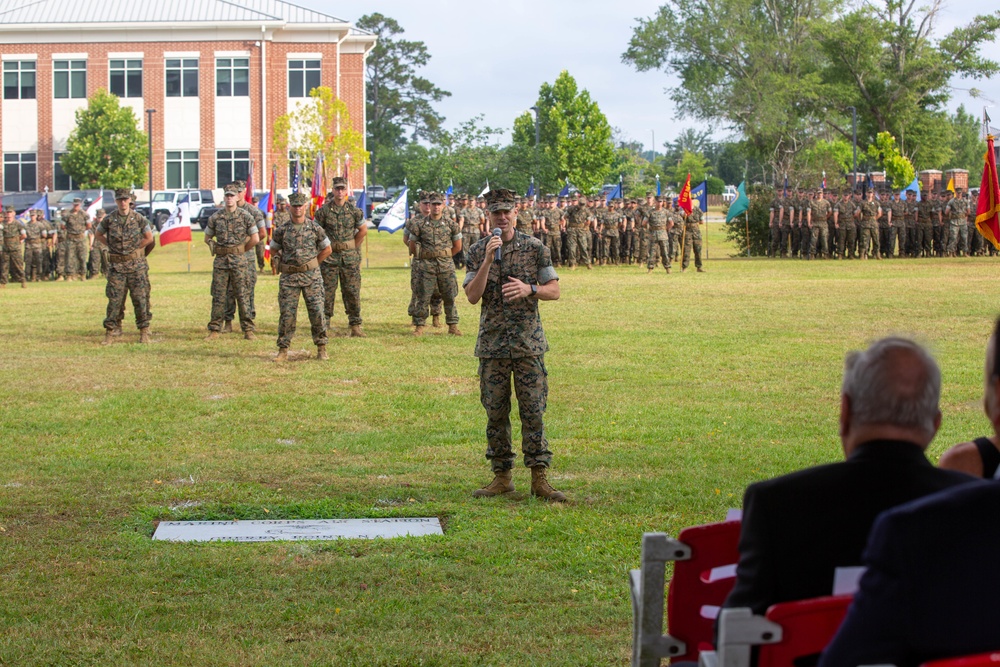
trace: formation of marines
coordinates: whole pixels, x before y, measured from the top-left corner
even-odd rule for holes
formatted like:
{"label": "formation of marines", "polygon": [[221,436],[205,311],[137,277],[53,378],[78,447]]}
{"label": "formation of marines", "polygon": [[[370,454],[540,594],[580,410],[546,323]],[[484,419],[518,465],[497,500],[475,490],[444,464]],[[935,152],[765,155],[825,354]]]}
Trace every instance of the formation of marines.
{"label": "formation of marines", "polygon": [[955,257],[997,254],[992,245],[985,242],[975,227],[976,206],[961,187],[941,192],[928,191],[919,203],[914,195],[903,200],[898,192],[882,193],[878,199],[875,191],[830,193],[821,189],[811,192],[796,190],[772,200],[769,215],[770,241],[768,251],[770,257],[853,259],[904,257]]}

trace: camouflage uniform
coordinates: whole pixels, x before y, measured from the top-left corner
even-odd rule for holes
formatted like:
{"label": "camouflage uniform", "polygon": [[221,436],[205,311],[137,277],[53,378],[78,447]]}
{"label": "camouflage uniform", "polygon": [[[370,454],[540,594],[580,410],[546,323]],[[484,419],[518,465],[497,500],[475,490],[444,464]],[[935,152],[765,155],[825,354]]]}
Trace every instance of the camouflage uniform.
{"label": "camouflage uniform", "polygon": [[858,210],[861,216],[860,229],[860,250],[862,259],[867,259],[870,248],[875,257],[879,257],[879,242],[877,221],[881,208],[879,202],[866,200],[859,203]]}
{"label": "camouflage uniform", "polygon": [[700,227],[703,217],[702,211],[698,207],[693,207],[691,213],[685,218],[684,241],[684,246],[682,262],[682,270],[686,269],[689,264],[689,257],[693,250],[695,265],[699,272],[702,268],[702,260],[701,256],[702,246],[702,241]]}
{"label": "camouflage uniform", "polygon": [[928,199],[924,199],[917,204],[917,214],[918,218],[917,233],[915,244],[915,256],[920,256],[921,251],[925,257],[930,257],[932,253],[931,245],[933,236],[935,208],[935,204]]}
{"label": "camouflage uniform", "polygon": [[[256,246],[245,253],[245,260],[248,268],[243,274],[245,282],[244,307],[251,321],[256,320],[255,301],[255,288],[257,280],[256,253],[256,248],[266,241],[266,228],[264,214],[260,209],[244,200],[237,200],[237,207],[247,213],[254,221],[256,230],[259,236],[260,241]],[[236,314],[237,305],[236,296],[236,287],[234,283],[229,282],[225,298],[225,322],[232,322]]]}
{"label": "camouflage uniform", "polygon": [[137,212],[131,211],[123,215],[117,209],[100,221],[97,231],[106,238],[109,251],[108,281],[106,287],[107,307],[103,327],[110,331],[120,327],[126,296],[130,294],[138,330],[149,328],[152,315],[150,308],[150,285],[148,275],[148,266],[143,241],[146,234],[152,232],[149,221]]}
{"label": "camouflage uniform", "polygon": [[296,224],[289,220],[274,227],[270,248],[273,257],[280,259],[281,275],[279,281],[278,299],[280,312],[277,345],[279,349],[288,349],[296,329],[297,310],[300,294],[304,298],[311,325],[312,338],[315,345],[324,347],[327,343],[327,319],[325,315],[324,280],[317,257],[320,251],[332,245],[322,227],[307,217],[302,223]]}
{"label": "camouflage uniform", "polygon": [[[412,252],[411,250],[410,261],[411,277],[410,275],[411,297],[407,312],[412,318],[412,314],[415,310],[415,306],[417,294],[417,286],[416,282],[419,271],[417,264],[413,260]],[[443,299],[436,288],[430,299],[430,312],[433,317],[438,318],[443,312]],[[410,223],[416,224],[417,220],[423,218],[423,216],[415,213],[407,224],[403,229],[403,239],[404,243],[408,244],[409,236],[409,231],[408,227]]]}
{"label": "camouflage uniform", "polygon": [[474,206],[469,206],[462,210],[463,225],[462,229],[463,237],[463,249],[467,255],[467,250],[473,246],[482,236],[481,230],[483,222],[485,218],[482,210]]}
{"label": "camouflage uniform", "polygon": [[359,229],[366,225],[362,211],[348,201],[338,207],[332,198],[316,211],[315,221],[322,228],[330,242],[333,252],[320,266],[324,284],[325,300],[324,311],[328,320],[332,320],[335,304],[337,287],[339,283],[349,326],[362,325],[360,296],[361,286],[360,249],[355,247],[355,237]]}
{"label": "camouflage uniform", "polygon": [[567,219],[566,232],[568,239],[568,254],[565,259],[568,266],[573,268],[578,262],[590,267],[590,238],[589,221],[592,216],[592,211],[583,204],[578,203],[569,208],[566,215]]}
{"label": "camouflage uniform", "polygon": [[0,223],[2,234],[2,250],[0,250],[0,285],[6,285],[8,281],[8,275],[12,277],[14,282],[25,283],[25,277],[21,242],[26,237],[25,224],[16,218],[11,223],[5,222]]}
{"label": "camouflage uniform", "polygon": [[533,232],[532,226],[533,228],[534,214],[529,206],[518,211],[516,221],[517,231],[524,234],[531,236]]}
{"label": "camouflage uniform", "polygon": [[957,196],[947,203],[945,213],[949,221],[949,231],[947,251],[949,255],[955,256],[967,252],[969,240],[967,219],[970,207],[968,198]]}
{"label": "camouflage uniform", "polygon": [[854,248],[856,244],[857,227],[854,217],[855,206],[849,197],[841,200],[837,205],[838,217],[838,254],[841,259],[850,259],[854,257]]}
{"label": "camouflage uniform", "polygon": [[40,280],[44,270],[43,265],[43,252],[45,245],[45,238],[47,230],[44,219],[40,220],[33,216],[25,226],[26,236],[24,251],[24,272],[27,280],[36,282]]}
{"label": "camouflage uniform", "polygon": [[888,240],[888,246],[882,249],[883,255],[891,257],[898,242],[898,257],[904,257],[906,253],[907,243],[907,209],[906,202],[894,198],[889,205],[891,216]]}
{"label": "camouflage uniform", "polygon": [[76,276],[81,280],[85,278],[86,267],[89,257],[89,240],[87,236],[87,230],[90,226],[90,221],[85,211],[71,211],[63,215],[66,234],[68,240],[66,269],[64,274],[68,276]]}
{"label": "camouflage uniform", "polygon": [[[475,353],[479,360],[481,402],[487,413],[486,457],[495,473],[512,469],[514,458],[510,418],[511,376],[517,398],[522,431],[522,449],[524,464],[529,468],[550,466],[552,457],[544,430],[543,417],[546,408],[548,387],[544,356],[548,346],[539,316],[537,299],[529,297],[508,302],[503,301],[501,286],[509,275],[529,284],[540,285],[558,278],[547,248],[537,239],[516,231],[513,239],[502,246],[502,259],[491,266],[482,300],[480,324]],[[483,262],[488,238],[484,238],[469,250],[464,286],[472,281]]]}
{"label": "camouflage uniform", "polygon": [[810,201],[810,217],[811,223],[808,253],[808,258],[811,259],[818,256],[828,258],[830,254],[829,241],[829,228],[827,219],[831,211],[831,203],[824,198],[817,198]]}
{"label": "camouflage uniform", "polygon": [[605,214],[603,222],[604,226],[602,232],[602,254],[604,260],[614,264],[619,263],[620,251],[620,246],[619,229],[624,218],[622,211],[618,209],[609,209]]}
{"label": "camouflage uniform", "polygon": [[931,206],[933,226],[932,232],[933,248],[934,255],[942,258],[945,254],[948,237],[948,232],[945,219],[944,210],[946,203],[938,199],[934,199]]}
{"label": "camouflage uniform", "polygon": [[647,260],[647,270],[652,271],[656,266],[657,260],[661,259],[665,269],[669,272],[671,267],[671,255],[669,245],[669,230],[671,223],[671,215],[666,208],[650,211],[648,219],[649,253]]}
{"label": "camouflage uniform", "polygon": [[649,251],[648,244],[648,221],[649,213],[653,210],[650,206],[643,204],[636,209],[635,216],[635,222],[637,233],[637,244],[635,256],[636,263],[641,265],[647,260]]}
{"label": "camouflage uniform", "polygon": [[967,218],[967,233],[969,240],[969,256],[978,256],[983,254],[984,246],[984,239],[978,231],[975,223],[976,215],[976,209],[972,207],[970,202],[969,210]]}
{"label": "camouflage uniform", "polygon": [[[778,257],[781,246],[781,234],[782,218],[788,212],[782,210],[784,203],[781,197],[777,197],[771,202],[770,211],[769,229],[770,241],[768,251],[768,256],[773,258]],[[783,256],[783,251],[779,255]]]}
{"label": "camouflage uniform", "polygon": [[435,221],[429,217],[414,217],[407,225],[408,236],[417,244],[417,252],[413,261],[413,271],[411,284],[414,288],[414,297],[411,301],[410,315],[414,326],[424,327],[433,293],[437,292],[442,296],[447,325],[458,325],[459,318],[455,301],[458,291],[452,254],[452,248],[455,241],[461,241],[462,234],[457,221],[443,217]]}
{"label": "camouflage uniform", "polygon": [[561,230],[560,225],[563,215],[561,210],[556,208],[549,208],[542,213],[545,221],[546,231],[545,243],[550,252],[553,262],[557,265],[561,263]]}
{"label": "camouflage uniform", "polygon": [[251,285],[246,273],[255,274],[255,256],[252,247],[250,251],[242,250],[250,238],[259,229],[252,215],[242,207],[238,207],[231,213],[223,207],[210,217],[205,230],[205,240],[215,239],[217,246],[213,265],[211,321],[208,326],[209,331],[220,332],[226,312],[228,298],[231,293],[239,311],[241,329],[245,332],[255,331],[254,314],[251,308],[249,289]]}

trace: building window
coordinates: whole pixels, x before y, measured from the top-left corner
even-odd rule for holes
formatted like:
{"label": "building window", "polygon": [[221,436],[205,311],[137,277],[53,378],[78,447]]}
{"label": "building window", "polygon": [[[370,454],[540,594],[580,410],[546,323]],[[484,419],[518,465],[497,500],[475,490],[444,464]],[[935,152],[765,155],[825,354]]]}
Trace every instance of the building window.
{"label": "building window", "polygon": [[230,183],[236,180],[245,180],[249,174],[250,166],[249,150],[218,150],[216,162],[217,164],[217,172],[216,187],[221,188]]}
{"label": "building window", "polygon": [[216,97],[242,97],[249,96],[249,58],[217,58],[216,63]]}
{"label": "building window", "polygon": [[199,164],[198,151],[166,151],[166,189],[183,189],[188,188],[197,189],[199,185]]}
{"label": "building window", "polygon": [[86,98],[86,78],[87,60],[55,60],[53,64],[53,73],[54,95],[55,99],[75,99]]}
{"label": "building window", "polygon": [[313,89],[320,86],[321,76],[321,60],[288,60],[289,72],[288,89],[290,98],[307,98]]}
{"label": "building window", "polygon": [[3,190],[8,191],[35,191],[37,187],[36,177],[37,173],[36,153],[4,153],[4,175]]}
{"label": "building window", "polygon": [[143,61],[139,59],[111,59],[110,64],[110,92],[121,98],[142,98],[142,71]]}
{"label": "building window", "polygon": [[4,81],[4,99],[36,99],[36,61],[5,61],[3,65]]}
{"label": "building window", "polygon": [[194,59],[166,59],[165,63],[166,81],[166,97],[198,97],[198,59]]}
{"label": "building window", "polygon": [[54,155],[54,189],[58,191],[61,190],[71,190],[76,189],[76,185],[73,180],[64,170],[61,164],[61,158],[67,153],[63,152],[56,152]]}

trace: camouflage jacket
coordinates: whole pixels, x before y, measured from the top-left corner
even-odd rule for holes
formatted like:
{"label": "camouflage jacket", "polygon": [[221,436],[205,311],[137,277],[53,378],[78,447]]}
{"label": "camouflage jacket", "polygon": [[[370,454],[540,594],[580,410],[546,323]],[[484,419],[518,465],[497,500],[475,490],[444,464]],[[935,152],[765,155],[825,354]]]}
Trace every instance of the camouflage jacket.
{"label": "camouflage jacket", "polygon": [[965,222],[967,218],[970,208],[968,199],[957,197],[948,202],[945,213],[949,220],[953,223]]}
{"label": "camouflage jacket", "polygon": [[[266,217],[262,211],[255,205],[244,200],[237,201],[237,206],[251,216],[255,223],[261,243],[266,240]],[[252,248],[245,253],[247,259],[251,265],[255,265],[256,248]]]}
{"label": "camouflage jacket", "polygon": [[905,228],[906,222],[907,207],[905,202],[897,200],[891,202],[888,206],[889,210],[891,213],[891,223],[893,227]]}
{"label": "camouflage jacket", "polygon": [[29,222],[25,224],[25,229],[28,242],[40,242],[45,236],[47,232],[47,228],[45,222],[36,220],[29,220]]}
{"label": "camouflage jacket", "polygon": [[917,210],[918,222],[921,224],[931,224],[937,222],[936,208],[935,204],[928,199],[925,199],[917,204]]}
{"label": "camouflage jacket", "polygon": [[[486,358],[519,358],[544,355],[548,347],[538,310],[538,299],[529,297],[509,302],[503,300],[501,288],[507,277],[514,277],[528,284],[544,284],[559,277],[552,265],[550,251],[541,241],[517,231],[512,240],[503,245],[501,261],[491,265],[482,300],[480,324],[474,356]],[[472,245],[466,260],[466,274],[464,285],[472,281],[484,260],[485,249],[489,236]]]}
{"label": "camouflage jacket", "polygon": [[63,216],[66,233],[73,236],[75,238],[85,233],[90,224],[89,218],[83,210],[76,212],[70,211]]}
{"label": "camouflage jacket", "polygon": [[414,260],[421,262],[421,267],[426,270],[433,269],[454,273],[455,267],[451,252],[454,242],[462,240],[462,234],[458,222],[454,219],[448,219],[443,216],[437,220],[417,216],[409,221],[406,226],[409,238],[416,242],[418,254]]}
{"label": "camouflage jacket", "polygon": [[12,223],[0,222],[0,232],[2,232],[3,244],[5,248],[9,249],[19,247],[21,239],[26,236],[25,224],[20,220],[16,218]]}
{"label": "camouflage jacket", "polygon": [[[97,231],[106,237],[110,253],[120,255],[128,255],[138,250],[142,245],[142,241],[147,232],[151,233],[152,229],[148,220],[137,212],[133,211],[123,215],[116,209],[106,216],[99,224]],[[110,265],[110,270],[121,273],[133,273],[137,271],[148,270],[147,259],[143,256],[138,258]]]}
{"label": "camouflage jacket", "polygon": [[672,219],[671,212],[664,208],[650,211],[647,219],[648,225],[648,229],[653,232],[666,232],[672,225]]}
{"label": "camouflage jacket", "polygon": [[615,238],[619,236],[619,231],[624,220],[624,216],[621,210],[608,210],[603,221],[603,229],[602,234],[606,237]]}
{"label": "camouflage jacket", "polygon": [[518,211],[516,221],[517,231],[528,235],[532,235],[532,226],[534,219],[534,215],[531,209],[525,209]]}
{"label": "camouflage jacket", "polygon": [[[321,226],[307,217],[302,223],[296,224],[289,219],[274,228],[270,248],[272,252],[278,254],[282,263],[297,265],[303,265],[316,258],[322,249],[330,246],[330,242]],[[282,273],[280,280],[282,284],[289,286],[305,286],[321,275],[318,267],[301,273]]]}
{"label": "camouflage jacket", "polygon": [[463,210],[463,232],[468,233],[472,233],[480,231],[484,216],[482,210],[477,207],[468,207]]}
{"label": "camouflage jacket", "polygon": [[880,204],[876,201],[869,201],[865,200],[860,203],[857,208],[862,223],[868,226],[874,225],[880,212]]}
{"label": "camouflage jacket", "polygon": [[590,209],[581,204],[575,204],[568,209],[566,214],[567,220],[567,228],[586,228],[592,215]]}
{"label": "camouflage jacket", "polygon": [[[233,247],[244,246],[252,235],[260,232],[252,215],[242,207],[237,207],[231,214],[224,208],[219,210],[210,217],[205,229],[205,238],[210,239],[214,238],[220,247]],[[213,267],[219,269],[229,269],[244,268],[247,258],[237,253],[223,256],[216,255]]]}
{"label": "camouflage jacket", "polygon": [[817,199],[810,201],[811,221],[812,225],[821,225],[826,223],[831,211],[831,207],[830,202],[825,199]]}
{"label": "camouflage jacket", "polygon": [[[346,251],[355,251],[354,242],[358,229],[365,225],[361,210],[349,202],[337,207],[331,199],[316,211],[315,222],[320,225],[331,243],[348,243],[351,247]],[[342,252],[340,249],[333,252]]]}
{"label": "camouflage jacket", "polygon": [[275,228],[284,223],[290,221],[290,211],[286,209],[287,210],[281,211],[275,210],[273,216],[273,226]]}
{"label": "camouflage jacket", "polygon": [[558,209],[548,209],[543,212],[543,216],[545,223],[546,232],[550,234],[558,234],[560,231],[560,222],[562,218],[562,212]]}

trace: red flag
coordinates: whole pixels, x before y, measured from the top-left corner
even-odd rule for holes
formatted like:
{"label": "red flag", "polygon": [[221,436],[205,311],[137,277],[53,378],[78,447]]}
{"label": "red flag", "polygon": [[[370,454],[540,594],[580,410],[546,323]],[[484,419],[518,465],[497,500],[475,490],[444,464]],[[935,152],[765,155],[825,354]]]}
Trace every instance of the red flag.
{"label": "red flag", "polygon": [[1000,251],[1000,184],[998,178],[993,135],[987,135],[987,148],[977,208],[976,226],[982,236],[991,242]]}
{"label": "red flag", "polygon": [[246,203],[252,203],[254,188],[253,176],[254,164],[252,160],[250,162],[249,173],[246,182],[246,189],[244,197]]}
{"label": "red flag", "polygon": [[678,197],[678,206],[690,214],[692,210],[691,189],[691,176],[689,172],[686,182],[681,191]]}
{"label": "red flag", "polygon": [[272,176],[267,206],[266,216],[268,224],[266,229],[267,239],[263,253],[265,261],[270,260],[270,254],[269,243],[272,235],[275,206],[276,190],[276,166],[272,165]]}
{"label": "red flag", "polygon": [[325,171],[322,153],[317,156],[312,177],[312,186],[311,190],[312,208],[311,212],[314,216],[316,210],[323,205],[325,197]]}

